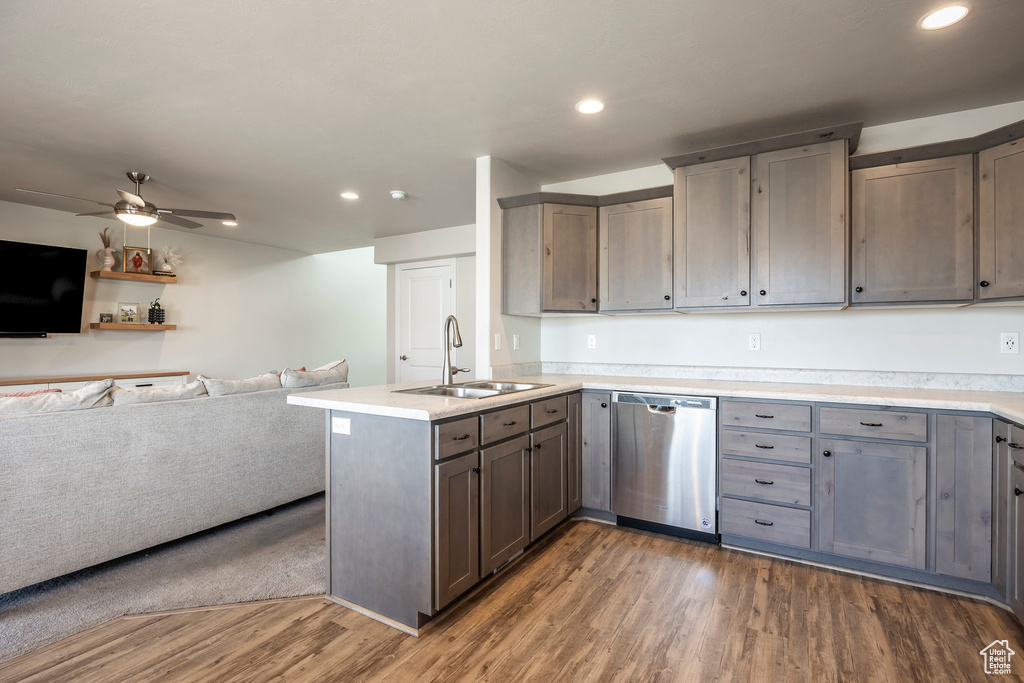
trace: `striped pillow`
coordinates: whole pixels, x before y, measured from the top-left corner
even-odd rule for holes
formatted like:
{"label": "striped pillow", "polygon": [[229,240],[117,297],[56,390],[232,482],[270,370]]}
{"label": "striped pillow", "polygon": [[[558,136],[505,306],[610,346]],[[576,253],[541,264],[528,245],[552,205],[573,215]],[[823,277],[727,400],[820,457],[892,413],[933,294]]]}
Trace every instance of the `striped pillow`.
{"label": "striped pillow", "polygon": [[59,388],[55,388],[51,389],[42,389],[29,391],[2,393],[0,393],[0,397],[27,397],[40,394],[55,393],[60,393],[63,391]]}

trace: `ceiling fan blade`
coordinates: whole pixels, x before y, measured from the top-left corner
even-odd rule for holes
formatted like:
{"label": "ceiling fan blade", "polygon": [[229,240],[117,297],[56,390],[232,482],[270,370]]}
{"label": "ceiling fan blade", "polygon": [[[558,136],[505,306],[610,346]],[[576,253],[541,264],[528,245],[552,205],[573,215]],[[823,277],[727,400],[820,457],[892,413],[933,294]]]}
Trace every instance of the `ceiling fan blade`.
{"label": "ceiling fan blade", "polygon": [[202,227],[202,224],[182,218],[161,213],[158,217],[159,220],[168,223],[182,227],[193,229]]}
{"label": "ceiling fan blade", "polygon": [[90,217],[95,216],[95,217],[104,216],[116,217],[116,213],[112,211],[102,211],[100,212],[88,213],[84,213],[76,214],[76,216],[86,216]]}
{"label": "ceiling fan blade", "polygon": [[212,219],[233,221],[237,220],[233,213],[216,212],[184,209],[166,209],[160,208],[157,212],[161,214],[169,213],[177,216],[181,216]]}
{"label": "ceiling fan blade", "polygon": [[89,202],[105,206],[113,207],[114,205],[109,203],[66,195],[21,188],[14,188],[18,191],[38,194],[72,199]]}
{"label": "ceiling fan blade", "polygon": [[120,189],[116,190],[122,199],[141,208],[145,208],[146,202],[138,195]]}

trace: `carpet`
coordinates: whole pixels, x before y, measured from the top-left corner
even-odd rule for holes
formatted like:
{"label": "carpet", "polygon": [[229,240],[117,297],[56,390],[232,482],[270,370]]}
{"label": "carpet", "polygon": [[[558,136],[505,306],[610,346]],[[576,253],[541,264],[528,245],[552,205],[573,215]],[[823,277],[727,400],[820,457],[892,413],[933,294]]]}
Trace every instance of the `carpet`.
{"label": "carpet", "polygon": [[321,494],[119,559],[0,595],[0,662],[3,662],[124,615],[325,593],[326,564],[325,541],[325,498]]}

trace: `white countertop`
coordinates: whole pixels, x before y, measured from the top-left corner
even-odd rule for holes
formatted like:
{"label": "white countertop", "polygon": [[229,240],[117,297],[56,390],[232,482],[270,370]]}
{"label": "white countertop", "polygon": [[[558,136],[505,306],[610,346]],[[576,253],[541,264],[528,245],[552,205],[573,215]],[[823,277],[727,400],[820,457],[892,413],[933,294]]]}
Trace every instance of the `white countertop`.
{"label": "white countertop", "polygon": [[546,383],[550,387],[480,399],[466,399],[394,393],[396,389],[428,386],[437,382],[419,382],[340,389],[313,393],[294,393],[287,398],[290,404],[319,408],[426,421],[438,420],[543,398],[547,396],[584,389],[654,393],[670,393],[714,397],[753,398],[892,406],[992,413],[1011,421],[1024,424],[1024,393],[992,392],[934,389],[753,382],[667,378],[541,374],[499,380],[506,382]]}

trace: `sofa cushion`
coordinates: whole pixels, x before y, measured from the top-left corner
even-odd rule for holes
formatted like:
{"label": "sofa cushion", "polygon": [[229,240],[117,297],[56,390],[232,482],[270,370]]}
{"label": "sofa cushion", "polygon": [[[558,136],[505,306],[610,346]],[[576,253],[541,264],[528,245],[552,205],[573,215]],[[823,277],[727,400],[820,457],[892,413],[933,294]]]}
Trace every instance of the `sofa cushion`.
{"label": "sofa cushion", "polygon": [[343,382],[347,382],[348,374],[348,365],[346,360],[340,360],[310,371],[285,369],[281,376],[281,383],[283,387],[294,388],[314,386]]}
{"label": "sofa cushion", "polygon": [[281,388],[281,378],[277,372],[269,372],[256,377],[240,380],[231,380],[210,378],[200,374],[197,379],[205,385],[207,392],[210,396],[219,396]]}
{"label": "sofa cushion", "polygon": [[103,381],[90,382],[81,388],[70,392],[48,393],[25,397],[12,397],[0,398],[0,415],[15,415],[69,411],[108,406],[112,404],[110,390],[113,384],[112,378]]}
{"label": "sofa cushion", "polygon": [[207,395],[206,385],[198,379],[191,383],[166,387],[159,387],[128,389],[116,386],[111,389],[111,396],[114,406],[120,405],[167,401],[194,398]]}
{"label": "sofa cushion", "polygon": [[60,393],[63,391],[57,387],[52,389],[40,389],[28,391],[0,393],[0,398],[7,397],[25,397],[49,393]]}

